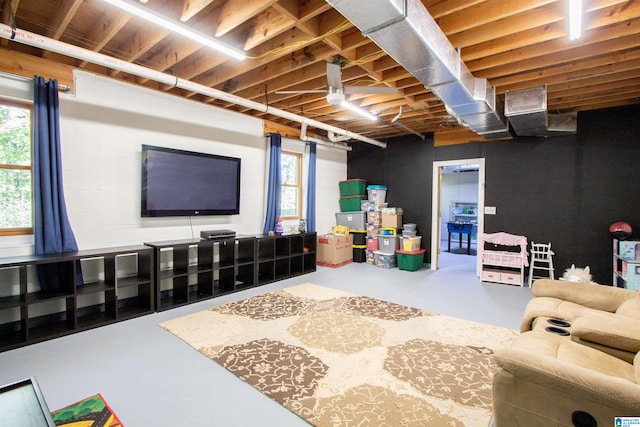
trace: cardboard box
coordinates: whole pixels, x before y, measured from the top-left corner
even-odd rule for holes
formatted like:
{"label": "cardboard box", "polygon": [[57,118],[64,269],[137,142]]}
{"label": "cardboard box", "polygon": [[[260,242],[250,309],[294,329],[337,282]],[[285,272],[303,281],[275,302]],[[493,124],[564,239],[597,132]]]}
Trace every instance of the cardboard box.
{"label": "cardboard box", "polygon": [[402,214],[396,214],[386,213],[382,212],[381,224],[382,228],[402,228]]}
{"label": "cardboard box", "polygon": [[323,266],[338,267],[346,264],[352,262],[353,258],[353,236],[335,235],[328,234],[326,235],[319,235],[317,239],[317,264]]}

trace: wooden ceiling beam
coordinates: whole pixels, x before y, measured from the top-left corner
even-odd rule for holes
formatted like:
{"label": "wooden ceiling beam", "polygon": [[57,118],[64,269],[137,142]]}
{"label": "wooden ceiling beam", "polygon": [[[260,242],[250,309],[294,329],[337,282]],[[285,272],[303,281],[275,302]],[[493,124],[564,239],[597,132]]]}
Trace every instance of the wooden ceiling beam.
{"label": "wooden ceiling beam", "polygon": [[180,16],[180,22],[186,22],[188,21],[211,4],[215,0],[182,0],[182,10]]}
{"label": "wooden ceiling beam", "polygon": [[[515,16],[511,16],[454,34],[447,36],[454,48],[461,47],[464,53],[465,48],[497,39],[506,35],[519,34],[528,30],[539,29],[558,22],[565,23],[566,9],[562,4],[556,3],[552,3],[542,7],[528,10]],[[531,43],[525,39],[520,42],[524,44]],[[566,23],[564,27],[566,35]]]}
{"label": "wooden ceiling beam", "polygon": [[[20,1],[21,0],[3,0],[3,6],[2,10],[0,14],[1,22],[11,26],[15,23],[11,21],[15,18]],[[0,47],[8,47],[9,43],[8,39],[2,38],[0,41]]]}
{"label": "wooden ceiling beam", "polygon": [[269,7],[276,3],[278,0],[244,0],[240,2],[227,0],[224,4],[217,9],[218,20],[214,36],[221,37]]}
{"label": "wooden ceiling beam", "polygon": [[286,32],[292,28],[295,22],[288,17],[278,12],[273,8],[268,8],[252,19],[250,27],[244,31],[247,33],[242,50],[246,51],[250,51],[269,40]]}
{"label": "wooden ceiling beam", "polygon": [[640,85],[635,85],[623,88],[602,90],[600,93],[595,93],[576,96],[572,96],[568,99],[560,101],[553,99],[549,100],[548,106],[549,110],[557,110],[562,111],[576,108],[582,105],[593,105],[601,102],[604,103],[617,100],[633,98],[640,99]]}
{"label": "wooden ceiling beam", "polygon": [[[540,70],[546,72],[556,69],[560,66],[565,65],[570,68],[577,68],[586,69],[585,64],[592,62],[594,59],[611,57],[610,52],[624,52],[637,46],[637,36],[633,35],[615,40],[608,40],[598,43],[573,49],[570,55],[562,55],[562,52],[541,57],[534,58],[509,64],[503,66],[504,72],[499,75],[504,76],[518,76],[528,71],[530,73],[534,70]],[[480,77],[485,77],[491,80],[496,74],[498,66],[476,73]],[[616,64],[611,64],[615,67]]]}
{"label": "wooden ceiling beam", "polygon": [[551,4],[556,3],[556,0],[531,0],[524,2],[520,0],[490,0],[464,9],[457,12],[435,19],[439,26],[448,37],[484,25],[493,23],[502,19],[510,17],[538,8]]}
{"label": "wooden ceiling beam", "polygon": [[507,90],[518,90],[548,84],[560,83],[583,79],[587,79],[606,74],[622,72],[628,70],[636,70],[640,69],[640,49],[631,51],[602,56],[591,59],[568,64],[563,64],[540,70],[497,78],[492,80],[492,84],[495,86],[498,93],[503,93]]}
{"label": "wooden ceiling beam", "polygon": [[485,3],[488,0],[450,0],[446,1],[438,0],[423,0],[423,4],[431,16],[435,19],[441,18],[447,15],[462,11],[467,8],[470,7]]}
{"label": "wooden ceiling beam", "polygon": [[50,28],[46,35],[52,39],[59,40],[61,36],[67,28],[72,19],[75,15],[82,3],[82,0],[63,0],[60,5],[57,6],[55,13],[49,23]]}

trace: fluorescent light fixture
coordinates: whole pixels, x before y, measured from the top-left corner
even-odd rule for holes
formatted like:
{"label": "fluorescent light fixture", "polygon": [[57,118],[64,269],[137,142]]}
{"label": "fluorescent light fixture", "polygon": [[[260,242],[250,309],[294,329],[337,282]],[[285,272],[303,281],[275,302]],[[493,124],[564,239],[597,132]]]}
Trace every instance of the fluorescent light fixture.
{"label": "fluorescent light fixture", "polygon": [[570,40],[575,40],[579,38],[581,34],[581,27],[582,5],[582,0],[569,0],[569,32]]}
{"label": "fluorescent light fixture", "polygon": [[362,116],[372,121],[378,121],[378,116],[377,116],[366,110],[346,100],[343,100],[340,104],[340,106],[345,108]]}
{"label": "fluorescent light fixture", "polygon": [[102,0],[124,11],[160,26],[172,32],[232,57],[241,60],[246,58],[246,54],[242,51],[233,47],[229,46],[214,38],[194,30],[179,21],[172,20],[152,10],[133,1],[127,0]]}

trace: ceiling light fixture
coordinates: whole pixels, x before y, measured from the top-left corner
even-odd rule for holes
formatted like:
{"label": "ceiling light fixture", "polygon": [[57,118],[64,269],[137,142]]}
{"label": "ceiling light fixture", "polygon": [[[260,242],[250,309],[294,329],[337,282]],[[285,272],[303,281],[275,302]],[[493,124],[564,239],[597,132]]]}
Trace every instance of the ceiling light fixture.
{"label": "ceiling light fixture", "polygon": [[335,90],[331,87],[329,87],[329,90],[326,96],[326,101],[334,107],[341,107],[347,109],[360,115],[372,121],[377,121],[378,117],[370,112],[354,104],[347,100],[344,93],[342,89]]}
{"label": "ceiling light fixture", "polygon": [[378,116],[377,116],[366,110],[346,100],[343,100],[340,104],[340,106],[358,114],[372,121],[378,121]]}
{"label": "ceiling light fixture", "polygon": [[569,36],[570,40],[575,40],[579,38],[581,34],[581,26],[582,4],[582,0],[569,0]]}
{"label": "ceiling light fixture", "polygon": [[185,37],[189,39],[239,60],[245,59],[246,55],[243,51],[227,45],[217,39],[194,30],[179,21],[172,20],[150,9],[130,0],[102,0],[124,11],[160,26],[172,32]]}

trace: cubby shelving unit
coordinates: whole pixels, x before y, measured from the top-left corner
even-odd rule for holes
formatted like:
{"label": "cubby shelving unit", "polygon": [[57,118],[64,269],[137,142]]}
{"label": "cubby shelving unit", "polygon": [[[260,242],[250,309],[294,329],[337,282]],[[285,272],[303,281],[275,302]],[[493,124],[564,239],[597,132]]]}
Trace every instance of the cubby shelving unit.
{"label": "cubby shelving unit", "polygon": [[153,292],[154,275],[152,249],[146,246],[130,246],[115,248],[88,250],[57,254],[0,258],[0,351],[6,350],[76,332],[151,313],[154,309]]}
{"label": "cubby shelving unit", "polygon": [[226,240],[216,241],[211,240],[187,239],[144,243],[155,249],[155,271],[157,279],[155,283],[155,302],[157,311],[161,311],[171,308],[207,299],[233,291],[233,281],[229,283],[226,281],[214,283],[216,273],[225,278],[230,275],[234,275],[233,269],[234,265],[233,243]]}
{"label": "cubby shelving unit", "polygon": [[299,234],[272,236],[257,236],[258,244],[258,284],[264,284],[315,271],[316,267],[316,241],[317,237],[316,233],[301,233]]}
{"label": "cubby shelving unit", "polygon": [[300,233],[302,234],[269,236],[260,235],[208,240],[191,239],[144,243],[155,250],[155,270],[157,278],[155,287],[156,309],[160,311],[284,279],[297,275],[315,271],[316,233]]}
{"label": "cubby shelving unit", "polygon": [[[0,258],[0,351],[7,350],[72,333],[196,302],[316,270],[316,232],[290,235],[268,236],[240,236],[215,240],[188,239],[146,243],[142,245],[82,251],[49,255]],[[49,269],[48,279],[39,280],[39,274]]]}

